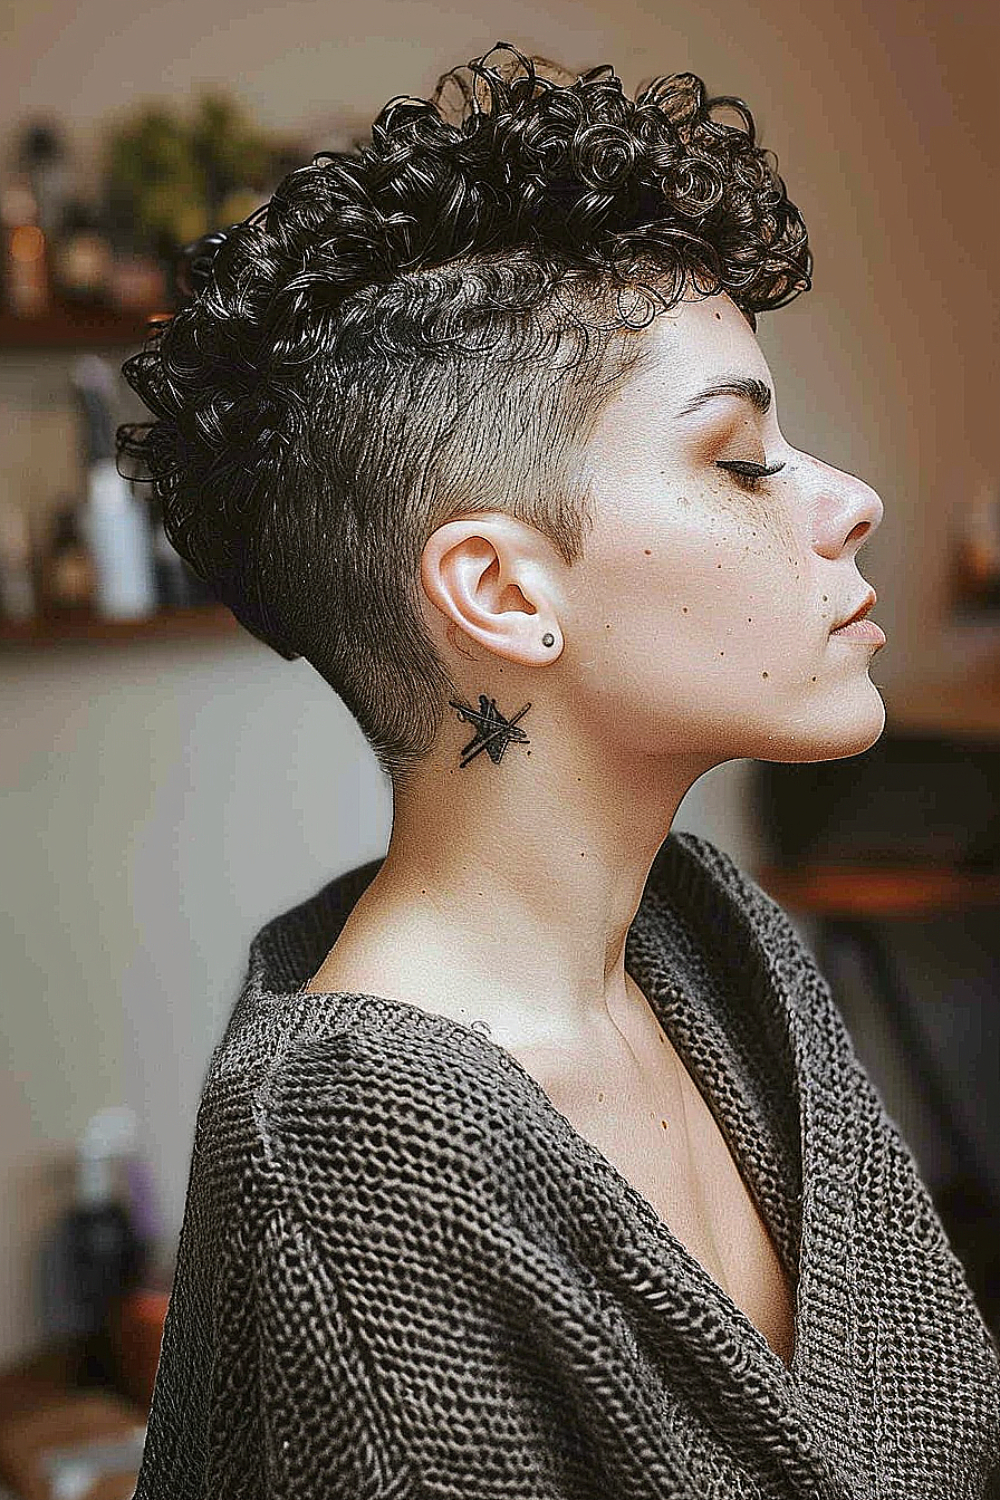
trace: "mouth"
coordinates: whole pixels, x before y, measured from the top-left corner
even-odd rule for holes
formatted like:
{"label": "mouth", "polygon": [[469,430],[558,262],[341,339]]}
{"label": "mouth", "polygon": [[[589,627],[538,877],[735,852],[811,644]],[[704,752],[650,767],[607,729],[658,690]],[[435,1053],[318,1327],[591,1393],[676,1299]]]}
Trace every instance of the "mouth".
{"label": "mouth", "polygon": [[886,637],[880,626],[873,620],[865,618],[875,601],[875,593],[873,589],[861,606],[848,618],[829,632],[830,638],[836,637],[840,639],[855,640],[880,648],[886,644]]}
{"label": "mouth", "polygon": [[877,600],[876,592],[873,587],[865,599],[852,614],[842,620],[835,626],[830,629],[832,633],[864,619]]}

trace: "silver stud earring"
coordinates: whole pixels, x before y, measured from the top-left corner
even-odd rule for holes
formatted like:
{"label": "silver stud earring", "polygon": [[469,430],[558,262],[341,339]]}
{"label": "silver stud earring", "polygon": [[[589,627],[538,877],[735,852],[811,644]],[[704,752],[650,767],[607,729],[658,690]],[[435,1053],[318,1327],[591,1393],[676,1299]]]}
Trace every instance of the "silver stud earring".
{"label": "silver stud earring", "polygon": [[547,632],[542,639],[542,644],[547,647],[554,645],[554,637],[551,632]]}

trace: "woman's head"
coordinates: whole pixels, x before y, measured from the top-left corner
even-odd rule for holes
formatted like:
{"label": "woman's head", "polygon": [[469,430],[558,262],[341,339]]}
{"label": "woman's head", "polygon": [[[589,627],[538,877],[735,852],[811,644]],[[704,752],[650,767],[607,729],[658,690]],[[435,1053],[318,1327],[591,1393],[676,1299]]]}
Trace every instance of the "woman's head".
{"label": "woman's head", "polygon": [[[746,668],[775,637],[755,635],[763,617],[803,626],[795,611],[818,580],[828,620],[860,593],[843,557],[821,577],[800,555],[809,535],[799,496],[816,505],[828,480],[843,504],[866,488],[786,447],[773,420],[752,427],[746,407],[715,403],[742,421],[752,454],[730,436],[718,457],[786,459],[774,507],[739,490],[726,470],[700,467],[677,422],[658,448],[653,433],[700,373],[726,362],[764,377],[754,318],[808,288],[811,264],[805,229],[740,100],[710,98],[693,74],[657,78],[630,99],[607,66],[576,77],[503,45],[442,79],[431,101],[394,98],[376,118],[370,144],[317,158],[285,179],[268,205],[226,234],[185,305],[124,369],[155,421],[122,429],[119,447],[153,480],[171,542],[248,628],[289,659],[304,655],[345,700],[398,789],[426,757],[453,713],[450,698],[477,699],[449,580],[477,550],[467,534],[461,559],[445,546],[457,517],[501,524],[558,569],[564,606],[598,652],[597,615],[619,607],[633,625],[604,670],[620,675],[592,705],[638,713],[628,732],[638,734],[645,712],[628,687],[671,690],[699,640],[686,613],[661,594],[710,564],[697,550],[736,526],[745,546],[742,578],[724,564],[719,618],[731,632],[746,601],[745,638],[717,644]],[[786,723],[767,757],[769,685],[786,684],[782,704],[804,731],[814,703],[793,697],[779,666],[749,685],[740,671],[698,654],[707,692],[758,691],[757,751],[768,758],[796,738]],[[650,652],[665,654],[675,671],[646,679]],[[712,711],[694,701],[689,659],[682,713]],[[665,486],[660,505],[649,487],[657,464]],[[736,112],[743,128],[713,118],[721,107]],[[650,554],[630,550],[647,525]],[[780,582],[785,602],[766,596]],[[586,575],[588,598],[573,588]]]}
{"label": "woman's head", "polygon": [[592,520],[580,558],[569,568],[507,516],[457,518],[435,533],[424,552],[425,589],[484,654],[527,665],[561,657],[558,673],[535,675],[541,711],[548,716],[550,691],[559,694],[553,717],[569,739],[589,738],[622,764],[670,757],[699,771],[728,759],[747,757],[775,761],[823,760],[862,752],[884,729],[884,703],[865,672],[874,653],[871,642],[831,633],[869,599],[872,591],[857,571],[856,553],[882,521],[883,504],[871,486],[790,445],[780,431],[775,385],[754,333],[730,296],[686,296],[632,338],[643,356],[604,403],[589,431],[580,476],[586,484]]}

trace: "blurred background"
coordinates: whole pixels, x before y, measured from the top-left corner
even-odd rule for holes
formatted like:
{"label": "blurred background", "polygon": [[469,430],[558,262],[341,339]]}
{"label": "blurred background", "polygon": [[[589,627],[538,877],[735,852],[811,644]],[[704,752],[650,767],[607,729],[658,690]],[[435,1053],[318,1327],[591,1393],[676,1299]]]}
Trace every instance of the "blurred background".
{"label": "blurred background", "polygon": [[389,96],[430,93],[438,74],[504,40],[578,70],[611,61],[629,91],[652,74],[694,70],[712,93],[744,97],[808,226],[816,260],[814,290],[759,323],[787,439],[872,483],[885,503],[885,521],[858,558],[889,640],[870,668],[887,706],[886,734],[866,755],[807,767],[735,762],[702,778],[683,803],[676,824],[716,840],[781,902],[819,959],[867,1069],[916,1154],[990,1328],[1000,1328],[997,993],[1000,886],[1000,471],[994,402],[1000,382],[995,277],[1000,143],[992,115],[1000,21],[994,6],[855,0],[680,0],[668,7],[637,0],[425,3],[216,0],[141,8],[114,0],[4,5],[0,82],[0,901],[0,1475],[12,1495],[130,1497],[174,1264],[203,1075],[243,978],[248,941],[261,924],[343,870],[385,853],[391,794],[350,715],[306,662],[284,663],[207,596],[107,460],[113,424],[143,415],[118,374],[152,316],[172,308],[178,245],[252,211],[289,167],[358,139]]}

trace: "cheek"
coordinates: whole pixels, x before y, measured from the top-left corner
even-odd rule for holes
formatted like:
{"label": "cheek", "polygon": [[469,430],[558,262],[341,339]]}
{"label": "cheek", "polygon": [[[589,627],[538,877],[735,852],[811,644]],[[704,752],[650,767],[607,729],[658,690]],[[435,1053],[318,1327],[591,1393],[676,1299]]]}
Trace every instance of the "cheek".
{"label": "cheek", "polygon": [[719,505],[710,513],[699,507],[697,527],[632,527],[629,539],[592,556],[587,571],[579,576],[574,601],[574,655],[581,709],[623,732],[647,735],[661,722],[665,705],[695,733],[749,713],[769,684],[777,687],[792,644],[802,636],[803,600],[797,583],[802,567],[797,539],[761,501],[744,506]]}
{"label": "cheek", "polygon": [[704,537],[703,550],[711,557],[706,592],[706,613],[712,613],[721,625],[726,624],[745,645],[770,648],[776,628],[801,630],[809,618],[807,558],[803,540],[784,508],[772,497],[749,494],[734,500],[728,492],[717,503],[718,524],[713,533]]}
{"label": "cheek", "polygon": [[573,609],[594,662],[619,666],[635,657],[634,669],[641,667],[643,652],[652,668],[678,658],[689,663],[699,655],[732,601],[734,575],[739,573],[743,542],[737,541],[732,522],[713,515],[682,496],[670,500],[670,522],[650,507],[614,519],[602,535],[601,543],[589,552],[586,571],[578,577]]}
{"label": "cheek", "polygon": [[606,557],[579,589],[574,608],[574,654],[581,702],[590,702],[592,712],[611,719],[627,716],[632,725],[661,712],[665,701],[684,709],[704,698],[706,684],[733,655],[732,638],[745,649],[747,625],[738,631],[740,617],[747,617],[723,548],[709,537],[646,535]]}

